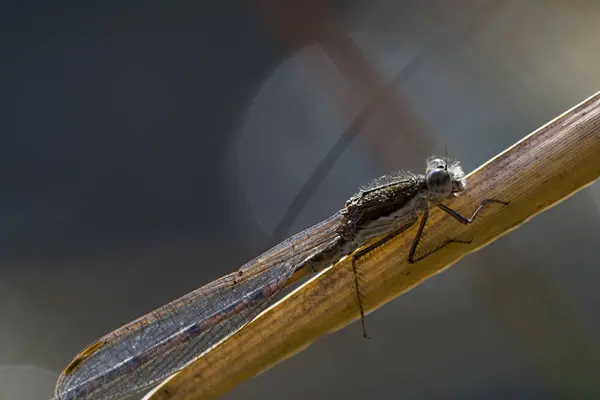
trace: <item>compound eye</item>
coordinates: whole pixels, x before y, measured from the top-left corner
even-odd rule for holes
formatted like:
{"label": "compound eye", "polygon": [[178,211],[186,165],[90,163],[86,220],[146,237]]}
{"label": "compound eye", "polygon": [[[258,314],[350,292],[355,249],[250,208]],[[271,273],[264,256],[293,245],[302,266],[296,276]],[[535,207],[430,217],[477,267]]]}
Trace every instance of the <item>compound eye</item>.
{"label": "compound eye", "polygon": [[431,171],[427,174],[427,185],[430,191],[434,194],[442,196],[449,195],[452,190],[452,181],[449,172],[444,168],[438,168]]}

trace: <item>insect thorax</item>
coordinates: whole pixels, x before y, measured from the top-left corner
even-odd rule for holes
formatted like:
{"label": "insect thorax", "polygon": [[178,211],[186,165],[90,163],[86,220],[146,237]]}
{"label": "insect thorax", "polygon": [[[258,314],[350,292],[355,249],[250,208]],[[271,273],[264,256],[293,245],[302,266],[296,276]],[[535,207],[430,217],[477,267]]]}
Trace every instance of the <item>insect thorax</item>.
{"label": "insect thorax", "polygon": [[347,218],[346,233],[353,234],[374,224],[384,224],[394,219],[407,219],[409,215],[415,214],[426,205],[427,187],[424,175],[414,175],[410,177],[370,189],[363,190],[348,200],[345,211]]}

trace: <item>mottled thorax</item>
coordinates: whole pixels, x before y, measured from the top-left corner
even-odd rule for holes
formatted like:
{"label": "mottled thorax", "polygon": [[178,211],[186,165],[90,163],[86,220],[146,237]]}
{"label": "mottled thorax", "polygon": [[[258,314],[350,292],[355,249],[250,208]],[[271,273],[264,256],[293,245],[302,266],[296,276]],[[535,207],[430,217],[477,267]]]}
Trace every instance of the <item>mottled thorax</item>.
{"label": "mottled thorax", "polygon": [[376,185],[362,190],[348,201],[346,205],[347,214],[353,225],[359,229],[379,219],[401,214],[405,210],[408,212],[415,212],[414,202],[419,202],[423,201],[426,194],[427,187],[424,175],[413,174],[407,175],[406,174],[395,178],[393,176],[380,178],[374,182]]}

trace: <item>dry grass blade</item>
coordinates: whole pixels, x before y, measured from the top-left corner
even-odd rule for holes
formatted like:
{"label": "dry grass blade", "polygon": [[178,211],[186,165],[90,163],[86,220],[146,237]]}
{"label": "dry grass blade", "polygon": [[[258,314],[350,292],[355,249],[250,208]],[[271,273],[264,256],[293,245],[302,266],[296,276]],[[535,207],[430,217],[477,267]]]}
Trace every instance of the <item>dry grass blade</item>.
{"label": "dry grass blade", "polygon": [[[483,199],[492,197],[511,201],[509,206],[490,206],[478,222],[468,227],[463,226],[438,210],[432,210],[424,246],[434,245],[449,237],[474,238],[470,245],[451,245],[416,264],[407,265],[406,256],[417,226],[360,259],[359,264],[366,310],[372,311],[448,267],[469,253],[478,249],[514,229],[535,215],[565,199],[594,181],[600,176],[600,92],[539,129],[494,158],[468,176],[469,189],[466,195],[452,202],[452,207],[468,215]],[[350,262],[347,258],[318,275],[262,314],[242,330],[202,357],[189,367],[171,378],[146,397],[147,400],[180,400],[217,398],[241,382],[258,374],[305,348],[322,335],[336,330],[356,320],[359,316]]]}

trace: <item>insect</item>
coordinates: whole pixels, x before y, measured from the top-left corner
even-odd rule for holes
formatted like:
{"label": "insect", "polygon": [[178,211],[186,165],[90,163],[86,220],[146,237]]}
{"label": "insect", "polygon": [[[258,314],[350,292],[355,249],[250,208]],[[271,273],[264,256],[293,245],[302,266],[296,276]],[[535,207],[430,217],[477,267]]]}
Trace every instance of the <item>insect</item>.
{"label": "insect", "polygon": [[[205,352],[240,329],[271,304],[280,290],[289,285],[300,274],[317,272],[337,262],[344,256],[351,255],[355,272],[357,259],[414,225],[421,215],[421,221],[407,257],[410,263],[419,261],[417,250],[429,213],[429,204],[433,204],[463,224],[470,224],[487,203],[509,204],[504,201],[489,199],[483,201],[469,219],[442,203],[443,199],[451,199],[466,190],[466,180],[459,162],[446,157],[440,158],[433,157],[427,160],[426,174],[404,172],[382,177],[350,198],[342,209],[329,218],[287,239],[246,264],[239,269],[137,319],[103,337],[77,355],[68,365],[59,378],[55,393],[55,400],[117,400],[141,391],[179,371]],[[355,277],[355,282],[364,336],[364,313],[358,290],[358,281]],[[438,249],[457,240],[448,240],[433,251]]]}

